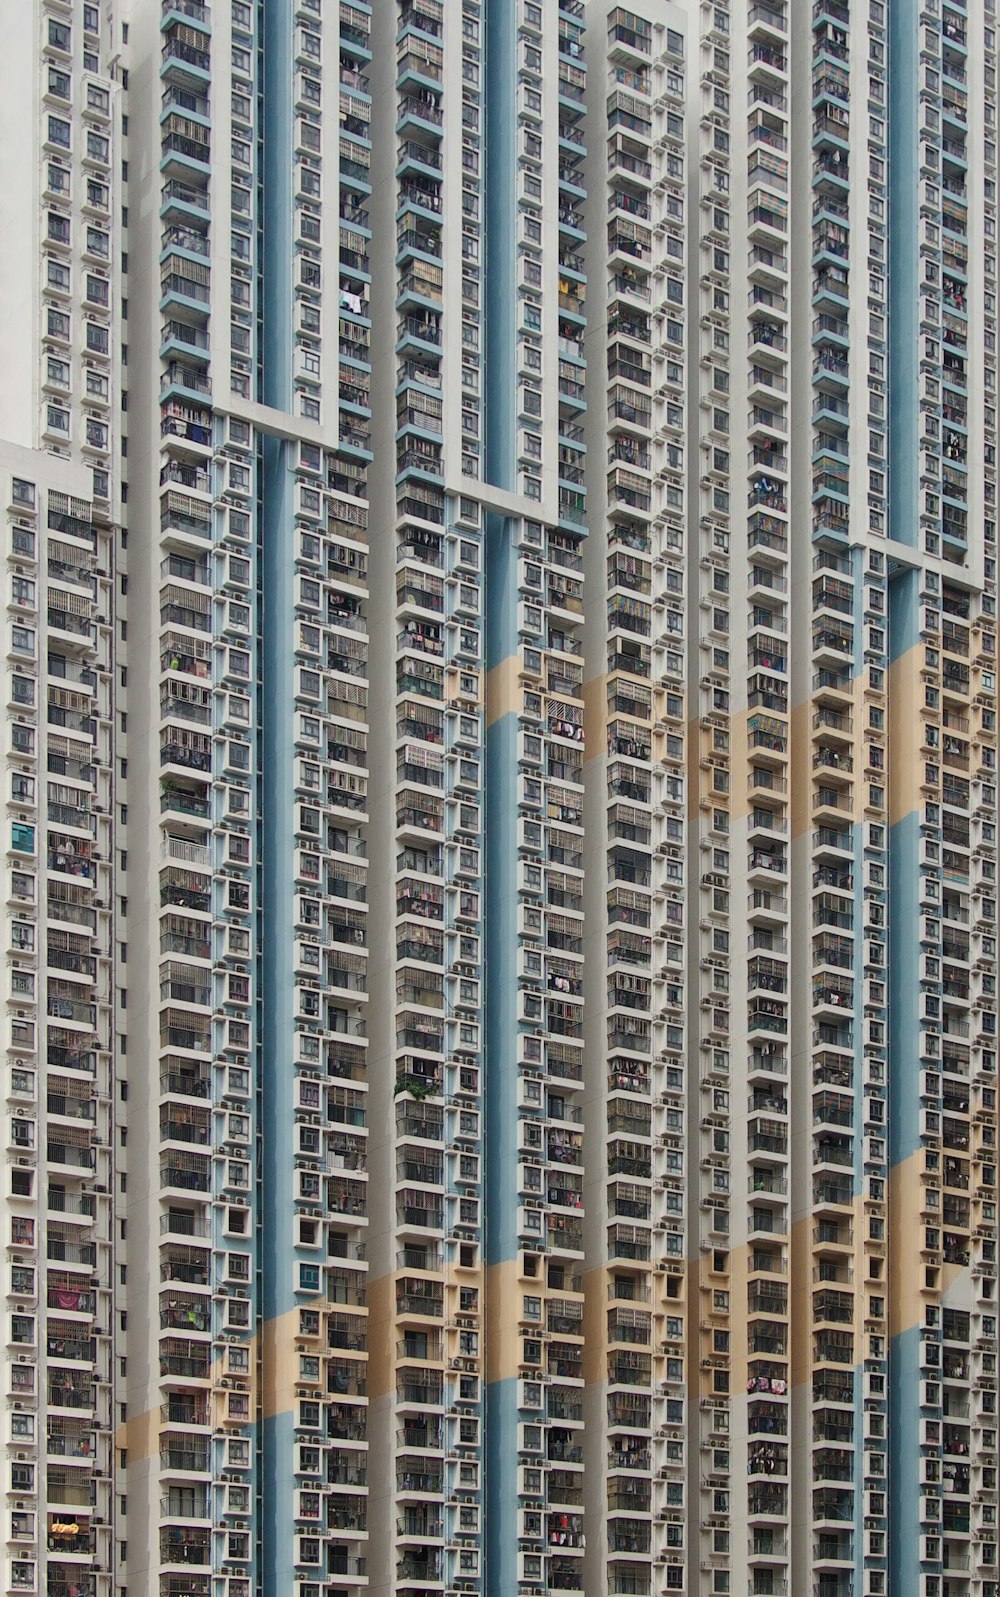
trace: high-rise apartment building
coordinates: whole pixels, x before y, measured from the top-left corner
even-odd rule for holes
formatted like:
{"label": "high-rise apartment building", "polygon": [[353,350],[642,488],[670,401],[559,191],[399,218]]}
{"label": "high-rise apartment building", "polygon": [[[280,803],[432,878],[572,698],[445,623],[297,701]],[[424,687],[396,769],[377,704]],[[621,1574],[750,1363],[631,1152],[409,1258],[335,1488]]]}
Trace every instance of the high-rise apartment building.
{"label": "high-rise apartment building", "polygon": [[5,594],[4,794],[3,1597],[536,1597],[548,1591],[639,1597],[997,1597],[997,25],[994,0],[354,0],[23,0],[7,9],[0,67],[0,507]]}
{"label": "high-rise apartment building", "polygon": [[0,217],[4,258],[0,296],[0,452],[4,631],[3,800],[4,809],[3,1044],[4,1048],[2,1487],[5,1592],[112,1592],[122,1528],[116,1428],[124,1403],[125,1145],[124,785],[125,645],[121,519],[123,435],[122,262],[122,86],[113,66],[117,25],[90,6],[27,2],[9,12],[0,76]]}

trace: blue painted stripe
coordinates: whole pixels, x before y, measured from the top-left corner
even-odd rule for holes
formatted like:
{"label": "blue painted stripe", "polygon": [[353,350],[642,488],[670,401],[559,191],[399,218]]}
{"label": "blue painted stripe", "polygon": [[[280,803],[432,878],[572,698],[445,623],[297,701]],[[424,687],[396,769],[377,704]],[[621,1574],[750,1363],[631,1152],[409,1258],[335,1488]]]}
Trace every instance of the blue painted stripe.
{"label": "blue painted stripe", "polygon": [[264,403],[290,412],[292,404],[293,291],[291,261],[293,233],[292,138],[294,119],[292,100],[292,0],[272,0],[260,10],[263,18],[263,58],[266,63],[263,85],[262,131],[267,156],[260,173],[263,192],[263,314],[261,360],[261,396]]}
{"label": "blue painted stripe", "polygon": [[[866,1071],[864,1037],[864,976],[866,957],[864,936],[856,936],[854,940],[854,962],[852,971],[854,984],[852,1023],[854,1035],[853,1084],[857,1106],[863,1102]],[[864,549],[855,546],[848,555],[855,584],[852,616],[855,639],[855,657],[852,669],[854,676],[862,675],[864,668],[862,647],[864,636]],[[855,927],[862,928],[865,923],[865,838],[863,825],[856,822],[851,826],[851,845],[853,864]],[[865,1168],[863,1135],[857,1134],[853,1138],[854,1153],[853,1190],[856,1195],[863,1193]]]}
{"label": "blue painted stripe", "polygon": [[889,619],[889,657],[894,663],[919,643],[921,634],[920,619],[919,576],[915,570],[899,571],[890,581],[888,593]]}
{"label": "blue painted stripe", "polygon": [[516,180],[518,165],[516,145],[517,117],[513,114],[517,99],[516,20],[514,0],[490,0],[486,8],[486,107],[485,318],[485,390],[489,398],[485,408],[485,459],[487,480],[497,486],[513,488],[516,474],[516,343],[514,321],[518,309],[517,282]]}
{"label": "blue painted stripe", "polygon": [[888,407],[889,523],[891,536],[902,544],[917,545],[919,520],[919,306],[918,158],[919,19],[917,6],[899,2],[888,7],[889,195],[888,295],[889,305],[890,390]]}
{"label": "blue painted stripe", "polygon": [[[517,873],[517,716],[508,713],[488,728],[486,742],[486,873],[488,908],[486,918],[486,1190],[485,1194],[486,1260],[489,1265],[514,1259],[518,1254],[517,1131],[518,1108],[517,925],[518,901]],[[506,1456],[490,1446],[493,1458]]]}
{"label": "blue painted stripe", "polygon": [[[296,1272],[292,1226],[294,1214],[293,1002],[294,884],[292,865],[294,847],[293,742],[294,663],[289,641],[293,633],[293,477],[287,462],[288,445],[266,438],[263,448],[263,553],[264,603],[262,670],[262,721],[263,912],[261,929],[262,1051],[262,1115],[264,1124],[261,1204],[262,1310],[265,1320],[274,1319],[294,1305]],[[278,1432],[264,1428],[261,1478],[264,1500],[272,1506],[263,1528],[263,1597],[275,1597],[291,1577],[293,1549],[292,1493],[287,1489],[293,1466],[291,1444],[278,1446]]]}
{"label": "blue painted stripe", "polygon": [[[292,1590],[294,1549],[292,1512],[294,1501],[292,1482],[294,1448],[293,1433],[295,1415],[287,1412],[266,1418],[261,1425],[262,1450],[265,1459],[284,1459],[286,1463],[285,1473],[277,1483],[265,1477],[260,1525],[263,1547],[261,1591],[275,1597],[280,1590],[284,1597]],[[285,1558],[280,1583],[276,1580],[273,1552],[279,1544],[284,1550]]]}
{"label": "blue painted stripe", "polygon": [[[485,1189],[486,1259],[489,1265],[518,1256],[517,1148],[517,1031],[517,909],[518,719],[509,712],[486,727],[485,807],[486,817],[485,1008],[486,1185]],[[512,542],[516,523],[494,513],[487,516],[486,603],[486,673],[507,660],[517,649],[517,551]]]}
{"label": "blue painted stripe", "polygon": [[494,512],[486,515],[486,556],[485,661],[488,672],[519,652],[517,550],[512,542],[517,524]]}
{"label": "blue painted stripe", "polygon": [[[855,984],[855,1002],[850,1014],[854,1048],[853,1079],[860,1103],[863,1078],[863,985],[864,951],[863,939],[859,937],[855,941],[855,962],[851,968]],[[854,894],[856,925],[863,924],[863,883],[864,831],[861,823],[853,822],[848,829],[850,840],[849,846],[854,862],[855,889]],[[859,1133],[855,1138],[855,1159],[851,1174],[852,1192],[856,1197],[863,1191],[864,1179],[863,1140]]]}
{"label": "blue painted stripe", "polygon": [[891,1445],[889,1476],[889,1597],[914,1597],[921,1589],[920,1577],[919,1494],[918,1472],[920,1456],[920,1327],[914,1327],[891,1339],[889,1347],[889,1416],[887,1429]]}
{"label": "blue painted stripe", "polygon": [[[888,834],[888,923],[889,945],[888,1000],[888,1144],[890,1168],[903,1164],[920,1146],[920,875],[920,813],[914,809],[890,826]],[[890,1444],[888,1537],[890,1597],[909,1597],[920,1590],[920,1539],[917,1533],[919,1500],[920,1326],[915,1326],[889,1340],[888,1435]],[[918,574],[913,570],[898,573],[889,585],[889,639],[891,659],[896,662],[916,647],[920,639]],[[895,448],[911,450],[914,470],[917,448],[910,441],[910,427],[916,416],[917,391],[914,371],[911,407],[895,387],[889,411],[900,423]],[[896,508],[908,525],[892,529],[900,542],[916,542],[916,504],[903,495],[916,494],[915,480],[904,483]],[[892,17],[896,32],[916,36],[916,16],[911,13],[909,29],[903,26],[905,7],[896,7]],[[915,299],[901,312],[895,308],[905,339]],[[898,243],[899,250],[916,258],[915,232]],[[917,113],[912,78],[908,92],[907,118]],[[916,363],[916,337],[913,333],[912,365]],[[919,1269],[919,1259],[913,1259],[911,1269]],[[901,163],[905,178],[907,161]]]}
{"label": "blue painted stripe", "polygon": [[486,1388],[486,1417],[491,1467],[486,1520],[486,1547],[487,1577],[482,1590],[504,1597],[518,1591],[517,1555],[518,1551],[518,1481],[517,1477],[518,1435],[517,1378],[510,1378],[489,1384]]}
{"label": "blue painted stripe", "polygon": [[264,1268],[262,1306],[265,1319],[273,1319],[290,1308],[295,1300],[289,1228],[293,1211],[293,1104],[291,1050],[293,1036],[294,852],[294,658],[290,643],[294,628],[294,477],[287,464],[288,445],[267,437],[263,443],[263,542],[262,751],[263,880],[262,949],[263,1043],[262,1077],[264,1125]]}
{"label": "blue painted stripe", "polygon": [[[263,876],[260,975],[262,1002],[261,1092],[264,1127],[260,1213],[263,1317],[270,1321],[293,1307],[297,1269],[293,1253],[294,1110],[292,1085],[294,897],[292,862],[294,849],[294,662],[290,644],[294,634],[294,477],[290,446],[272,437],[263,440],[260,516],[262,599],[261,783]],[[262,123],[267,158],[261,174],[263,188],[261,396],[266,404],[289,413],[292,408],[293,289],[292,279],[293,25],[291,0],[276,0],[262,8],[264,74]],[[263,1503],[261,1571],[263,1597],[275,1597],[290,1587],[294,1572],[293,1413],[268,1418],[262,1429],[261,1482]]]}
{"label": "blue painted stripe", "polygon": [[914,811],[889,828],[888,912],[889,926],[889,982],[888,1025],[890,1056],[888,1079],[889,1113],[889,1162],[893,1167],[910,1157],[920,1145],[919,1104],[920,1099],[919,940],[920,820]]}
{"label": "blue painted stripe", "polygon": [[[920,981],[920,814],[914,810],[890,826],[888,836],[888,926],[889,936],[888,1025],[889,1047],[888,1095],[890,1166],[903,1162],[919,1147],[920,1049],[919,985]],[[919,580],[917,572],[905,571],[896,576],[889,585],[889,639],[892,658],[898,660],[919,641]]]}
{"label": "blue painted stripe", "polygon": [[[518,717],[507,713],[487,727],[485,771],[486,885],[484,900],[485,986],[485,1251],[488,1264],[515,1258],[518,1252],[517,1189],[517,908]],[[485,472],[487,481],[509,490],[516,485],[516,344],[517,284],[516,173],[517,20],[514,0],[489,0],[486,9],[486,66],[485,361]],[[507,1380],[486,1386],[484,1444],[491,1465],[484,1500],[486,1558],[482,1589],[498,1595],[518,1590],[517,1441],[516,1380]],[[517,552],[512,543],[515,523],[493,513],[486,517],[486,673],[518,652]]]}

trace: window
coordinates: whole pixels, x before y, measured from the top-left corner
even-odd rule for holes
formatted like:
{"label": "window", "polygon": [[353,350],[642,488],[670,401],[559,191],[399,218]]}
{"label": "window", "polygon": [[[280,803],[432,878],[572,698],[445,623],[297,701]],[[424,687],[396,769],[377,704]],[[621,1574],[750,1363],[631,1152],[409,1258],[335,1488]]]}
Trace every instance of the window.
{"label": "window", "polygon": [[56,163],[50,163],[48,168],[47,185],[52,193],[68,197],[70,193],[70,175],[67,169]]}

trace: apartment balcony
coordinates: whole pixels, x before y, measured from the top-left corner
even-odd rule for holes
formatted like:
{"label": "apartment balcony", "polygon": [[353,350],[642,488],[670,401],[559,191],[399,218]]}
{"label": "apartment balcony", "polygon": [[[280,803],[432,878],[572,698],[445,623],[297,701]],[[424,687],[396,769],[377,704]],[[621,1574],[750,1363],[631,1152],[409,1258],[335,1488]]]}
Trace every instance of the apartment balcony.
{"label": "apartment balcony", "polygon": [[419,92],[401,94],[397,103],[396,120],[396,133],[415,131],[424,133],[439,132],[443,123],[443,111],[440,94],[424,89]]}
{"label": "apartment balcony", "polygon": [[[190,183],[202,174],[209,176],[211,169],[211,145],[209,132],[179,113],[171,113],[162,124],[160,171],[169,180],[177,180]],[[198,127],[194,136],[184,129]]]}
{"label": "apartment balcony", "polygon": [[159,1176],[161,1196],[167,1198],[174,1194],[208,1194],[211,1189],[211,1168],[209,1159],[175,1150],[167,1150],[162,1154]]}
{"label": "apartment balcony", "polygon": [[52,1286],[51,1290],[50,1317],[46,1334],[45,1352],[50,1361],[50,1378],[54,1381],[62,1380],[62,1362],[93,1365],[96,1358],[96,1341],[86,1335],[87,1327],[72,1319],[62,1322],[56,1316],[59,1312],[58,1296],[65,1293],[70,1307],[69,1313],[88,1313],[85,1294],[83,1310],[80,1310],[80,1293],[71,1286]]}
{"label": "apartment balcony", "polygon": [[44,1451],[48,1458],[57,1458],[71,1465],[90,1466],[96,1462],[98,1438],[94,1429],[85,1422],[67,1418],[49,1417]]}
{"label": "apartment balcony", "polygon": [[[855,1114],[854,1100],[830,1091],[823,1091],[813,1094],[813,1126],[839,1126],[853,1129]],[[848,1069],[848,1080],[846,1084],[850,1085],[850,1073]]]}
{"label": "apartment balcony", "polygon": [[[85,1593],[93,1589],[93,1567],[81,1557],[75,1562],[56,1562],[61,1550],[58,1538],[50,1550],[57,1557],[50,1557],[46,1562],[45,1597],[65,1597],[66,1592],[74,1590]],[[11,1568],[15,1577],[12,1582],[16,1589],[26,1589],[36,1592],[40,1590],[34,1573],[29,1581],[26,1575],[23,1582],[15,1578],[18,1567],[15,1563]],[[34,1571],[35,1565],[27,1565],[28,1570]]]}
{"label": "apartment balcony", "polygon": [[[441,150],[436,140],[436,126],[430,118],[422,119],[430,121],[430,125],[435,131],[429,139],[401,139],[396,147],[396,177],[401,177],[406,172],[414,172],[420,176],[430,176],[432,180],[441,172],[442,166]],[[436,188],[431,188],[430,193],[436,193]]]}
{"label": "apartment balcony", "polygon": [[[788,239],[788,216],[778,197],[757,188],[755,195],[756,202],[748,212],[748,238],[751,243],[760,246],[760,265],[770,264],[776,266],[779,259],[783,260],[782,247]],[[758,169],[750,174],[751,179],[758,178],[773,184],[779,181],[765,171]],[[755,249],[752,259],[759,254]],[[766,260],[768,256],[772,257],[771,263]]]}
{"label": "apartment balcony", "polygon": [[441,1283],[414,1280],[410,1284],[411,1290],[403,1292],[397,1290],[396,1299],[396,1315],[405,1318],[414,1317],[421,1318],[442,1319],[444,1309]]}
{"label": "apartment balcony", "polygon": [[197,913],[209,913],[211,909],[211,893],[208,879],[197,872],[170,866],[160,872],[160,898],[161,908],[179,907]]}
{"label": "apartment balcony", "polygon": [[78,1218],[88,1223],[87,1228],[76,1231],[49,1221],[47,1228],[46,1258],[50,1262],[57,1262],[91,1271],[96,1268],[96,1245],[89,1239],[89,1223],[94,1216],[85,1212],[86,1207],[94,1208],[93,1198],[80,1194],[78,1206],[81,1212],[74,1215],[72,1206],[63,1212],[71,1218]]}
{"label": "apartment balcony", "polygon": [[[754,1443],[748,1450],[747,1461],[747,1471],[751,1481],[756,1477],[788,1476],[789,1470],[788,1446],[774,1441]],[[777,1588],[773,1580],[768,1581],[762,1571],[755,1575],[752,1589],[753,1593],[768,1592]]]}
{"label": "apartment balcony", "polygon": [[73,1371],[56,1367],[49,1370],[47,1397],[49,1410],[91,1411],[95,1408],[97,1397],[96,1389],[91,1380]]}
{"label": "apartment balcony", "polygon": [[[753,1118],[750,1122],[748,1145],[750,1155],[778,1156],[783,1159],[788,1156],[788,1127],[784,1122],[761,1118]],[[763,1164],[768,1163],[765,1157]]]}
{"label": "apartment balcony", "polygon": [[769,1487],[755,1484],[747,1492],[747,1512],[750,1519],[788,1520],[788,1503],[787,1488],[783,1486]]}
{"label": "apartment balcony", "polygon": [[[211,803],[206,784],[195,783],[190,787],[182,785],[178,780],[161,780],[160,806],[161,822],[173,826],[187,826],[195,839],[203,837],[212,816]],[[166,657],[169,669],[179,668],[182,658],[172,654]],[[193,666],[200,663],[192,659],[189,663]]]}
{"label": "apartment balcony", "polygon": [[[196,560],[206,541],[212,537],[211,512],[207,499],[191,497],[193,492],[209,494],[208,473],[196,467],[174,462],[161,472],[161,483],[180,482],[187,491],[170,488],[161,498],[160,530],[162,539],[167,547],[174,546],[184,555]],[[163,576],[169,575],[169,570],[163,570]]]}
{"label": "apartment balcony", "polygon": [[[179,22],[165,29],[161,53],[160,78],[175,91],[193,91],[193,97],[198,97],[198,91],[210,82],[211,68],[211,57],[209,49],[196,44],[187,37],[189,30]],[[208,36],[204,41],[207,47]]]}
{"label": "apartment balcony", "polygon": [[[396,1470],[396,1493],[400,1499],[435,1497],[443,1495],[443,1474],[440,1461],[428,1458],[398,1459]],[[397,1390],[397,1401],[404,1406],[420,1406],[428,1404],[435,1407],[442,1407],[443,1393],[440,1384],[434,1382],[423,1385],[405,1385]]]}
{"label": "apartment balcony", "polygon": [[[172,1476],[179,1475],[184,1476],[208,1473],[210,1466],[210,1451],[208,1443],[182,1436],[172,1437],[168,1435],[165,1441],[161,1440],[159,1463],[161,1474]],[[208,1587],[206,1582],[205,1591],[207,1597]]]}
{"label": "apartment balcony", "polygon": [[427,1587],[443,1589],[444,1569],[443,1555],[436,1550],[425,1555],[407,1554],[396,1560],[396,1576],[397,1590],[412,1585],[421,1587],[419,1597],[422,1597]]}
{"label": "apartment balcony", "polygon": [[855,1301],[852,1294],[825,1288],[813,1294],[813,1324],[829,1324],[836,1323],[849,1325],[853,1323],[855,1311]]}
{"label": "apartment balcony", "polygon": [[[780,851],[781,841],[787,837],[789,830],[789,823],[783,812],[784,806],[775,800],[776,808],[767,807],[761,802],[755,803],[748,820],[748,840],[751,844],[751,852],[748,858],[748,869],[752,872],[763,872],[765,880],[774,883],[775,887],[780,885],[778,879],[787,869],[785,857]],[[755,791],[758,795],[766,790],[758,787]]]}
{"label": "apartment balcony", "polygon": [[779,50],[787,43],[788,27],[788,18],[782,0],[772,0],[769,4],[758,3],[751,6],[748,22],[748,36],[751,40],[764,42],[773,48]]}
{"label": "apartment balcony", "polygon": [[[766,890],[781,890],[788,873],[788,857],[779,847],[768,848],[757,846],[751,849],[747,861],[748,880],[756,886],[762,886]],[[751,784],[754,795],[766,792],[785,791],[787,787],[781,780],[761,781],[755,778]],[[773,826],[763,819],[755,829],[763,831],[775,830]],[[760,817],[770,813],[758,809]]]}
{"label": "apartment balcony", "polygon": [[946,173],[955,173],[964,174],[967,169],[968,149],[964,129],[953,124],[941,141],[944,158],[944,169]]}
{"label": "apartment balcony", "polygon": [[[814,821],[820,825],[843,816],[853,815],[852,790],[851,784],[847,783],[845,789],[836,788],[825,785],[814,790],[812,797],[812,813]],[[825,920],[823,924],[841,924],[840,920],[832,922]]]}
{"label": "apartment balcony", "polygon": [[46,1054],[46,1062],[50,1068],[75,1071],[92,1076],[96,1073],[96,1037],[83,1035],[64,1028],[49,1027]]}
{"label": "apartment balcony", "polygon": [[196,361],[203,358],[207,368],[210,343],[208,334],[203,326],[186,322],[176,317],[165,319],[161,328],[159,357],[164,360],[189,357]]}
{"label": "apartment balcony", "polygon": [[759,366],[778,373],[784,366],[788,348],[788,341],[783,323],[769,317],[765,310],[763,314],[755,318],[751,323],[748,335],[748,349],[755,363]]}
{"label": "apartment balcony", "polygon": [[828,977],[819,979],[814,978],[812,992],[813,1017],[818,1020],[835,1022],[835,1017],[828,1011],[850,1009],[853,1013],[854,999],[854,987],[852,982],[842,978]]}
{"label": "apartment balcony", "polygon": [[187,1105],[165,1106],[160,1115],[159,1129],[161,1142],[172,1142],[207,1147],[211,1141],[210,1111],[200,1111]]}
{"label": "apartment balcony", "polygon": [[[90,984],[95,983],[97,976],[97,959],[95,955],[81,951],[92,946],[90,939],[69,933],[59,933],[51,929],[48,934],[45,961],[48,970],[59,970]],[[91,995],[81,992],[78,997],[85,998]]]}
{"label": "apartment balcony", "polygon": [[[90,1141],[91,1132],[89,1128],[77,1130],[52,1125],[49,1130],[46,1146],[46,1160],[49,1168],[56,1167],[52,1174],[57,1174],[60,1168],[68,1175],[90,1174],[94,1170],[96,1163],[95,1150]],[[79,1006],[91,1010],[93,1006]]]}
{"label": "apartment balcony", "polygon": [[[853,1189],[852,1182],[841,1179],[820,1178],[814,1178],[812,1195],[814,1215],[832,1209],[853,1208]],[[838,1228],[843,1224],[840,1220],[835,1220]]]}
{"label": "apartment balcony", "polygon": [[943,123],[951,130],[957,129],[961,135],[968,127],[968,96],[963,88],[947,86],[942,95],[942,113]]}
{"label": "apartment balcony", "polygon": [[169,37],[171,29],[178,20],[183,19],[197,31],[203,31],[207,43],[210,36],[210,25],[211,7],[203,0],[161,0],[161,30]]}
{"label": "apartment balcony", "polygon": [[652,56],[653,48],[652,26],[644,19],[638,18],[624,8],[617,8],[608,14],[608,57],[611,62],[628,64],[632,62],[643,64]]}
{"label": "apartment balcony", "polygon": [[[764,234],[771,242],[755,244],[748,254],[747,261],[748,277],[751,284],[763,290],[772,296],[783,296],[789,272],[789,257],[781,249],[772,247],[779,237],[771,223],[771,229]],[[763,213],[758,220],[763,227],[769,226]],[[776,213],[767,212],[768,217]],[[759,357],[759,349],[754,352]]]}
{"label": "apartment balcony", "polygon": [[433,1195],[416,1188],[407,1188],[397,1192],[396,1207],[396,1226],[398,1231],[416,1231],[418,1234],[426,1230],[439,1230],[443,1228],[444,1220],[444,1204],[433,1202]]}
{"label": "apartment balcony", "polygon": [[209,1287],[210,1283],[208,1255],[194,1248],[179,1244],[167,1243],[160,1249],[160,1273],[161,1290],[172,1290],[176,1285]]}
{"label": "apartment balcony", "polygon": [[826,308],[827,312],[832,307],[847,307],[850,293],[850,275],[846,267],[824,267],[813,273],[813,305]]}
{"label": "apartment balcony", "polygon": [[48,596],[47,614],[50,633],[50,642],[63,650],[77,654],[91,651],[95,645],[95,629],[91,615],[92,607],[88,601],[81,602],[78,597],[52,589]]}
{"label": "apartment balcony", "polygon": [[773,934],[783,935],[789,911],[788,899],[784,894],[769,887],[757,887],[750,892],[747,899],[748,921],[751,926]]}
{"label": "apartment balcony", "polygon": [[161,1565],[169,1566],[181,1564],[188,1568],[193,1567],[208,1574],[211,1570],[211,1535],[209,1531],[177,1526],[161,1530],[159,1552]]}

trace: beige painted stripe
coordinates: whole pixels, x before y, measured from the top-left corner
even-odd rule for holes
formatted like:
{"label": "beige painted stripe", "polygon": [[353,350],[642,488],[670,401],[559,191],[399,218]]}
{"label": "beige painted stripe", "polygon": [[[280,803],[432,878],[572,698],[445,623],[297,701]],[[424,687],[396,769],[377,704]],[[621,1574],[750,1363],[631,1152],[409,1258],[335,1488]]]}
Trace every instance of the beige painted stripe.
{"label": "beige painted stripe", "polygon": [[584,1346],[582,1364],[585,1385],[607,1383],[607,1309],[609,1305],[607,1286],[612,1274],[611,1267],[602,1265],[586,1272],[583,1277],[584,1294],[583,1319]]}
{"label": "beige painted stripe", "polygon": [[367,1300],[369,1305],[367,1390],[370,1398],[374,1400],[395,1391],[395,1284],[399,1274],[392,1273],[367,1281]]}
{"label": "beige painted stripe", "polygon": [[[919,1269],[922,1149],[889,1172],[889,1217],[894,1240],[886,1289],[889,1297],[889,1336],[896,1337],[922,1324],[926,1298]],[[512,1260],[483,1269],[448,1271],[445,1291],[463,1285],[479,1285],[481,1314],[485,1306],[487,1381],[516,1378],[520,1369],[520,1297],[525,1289],[545,1296],[544,1282],[521,1278],[519,1261]],[[812,1214],[794,1220],[787,1236],[772,1238],[787,1245],[790,1261],[791,1387],[800,1387],[809,1380],[811,1370]],[[265,1324],[261,1330],[264,1371],[262,1397],[264,1419],[293,1410],[298,1369],[297,1308]],[[414,1272],[400,1271],[369,1281],[368,1392],[372,1399],[384,1396],[394,1390],[396,1369],[394,1299],[395,1280]],[[603,1264],[585,1274],[584,1321],[584,1379],[589,1386],[606,1379],[607,1321],[606,1283],[612,1270]],[[746,1379],[748,1354],[738,1340],[754,1243],[747,1242],[729,1250],[730,1325],[733,1342],[730,1380],[735,1393]],[[152,1456],[159,1449],[159,1405],[129,1417],[116,1431],[115,1446],[127,1450],[130,1465]],[[719,1283],[701,1252],[687,1259],[688,1300],[663,1298],[651,1305],[653,1313],[677,1312],[701,1321],[701,1298]],[[694,1358],[699,1360],[699,1396],[711,1397],[711,1372],[700,1369],[699,1333],[691,1334],[685,1358],[689,1386]],[[853,1195],[854,1264],[864,1259],[864,1195]],[[960,1265],[943,1265],[934,1301],[941,1300],[968,1271]],[[863,1315],[864,1277],[855,1279],[856,1328]],[[213,1368],[213,1381],[220,1380],[223,1368],[221,1357]],[[250,1343],[252,1372],[256,1365],[256,1337]],[[327,1302],[320,1307],[334,1311],[343,1305]]]}
{"label": "beige painted stripe", "polygon": [[[460,1287],[478,1288],[480,1293],[480,1317],[483,1309],[483,1273],[481,1267],[466,1268],[454,1263],[441,1273],[402,1269],[368,1281],[368,1302],[369,1306],[367,1388],[369,1398],[374,1400],[395,1392],[397,1371],[400,1361],[396,1350],[398,1319],[395,1308],[395,1286],[400,1279],[426,1274],[443,1283],[445,1296],[441,1321],[428,1323],[428,1329],[439,1328],[443,1339],[456,1339],[456,1332],[447,1330],[445,1322],[454,1319],[459,1310],[456,1302],[448,1303],[449,1296],[456,1298]],[[449,1357],[457,1351],[457,1347],[445,1346],[445,1356]]]}
{"label": "beige painted stripe", "polygon": [[893,737],[889,742],[889,823],[895,824],[922,806],[919,793],[923,763],[920,752],[922,733],[923,686],[920,675],[925,663],[924,644],[918,644],[893,662],[889,670],[889,695],[893,710]]}
{"label": "beige painted stripe", "polygon": [[544,1280],[525,1281],[520,1274],[520,1261],[515,1259],[488,1266],[486,1273],[486,1379],[490,1384],[517,1377],[520,1364],[520,1324],[522,1291],[528,1290],[545,1297]]}
{"label": "beige painted stripe", "polygon": [[[812,716],[816,708],[815,700],[810,698],[792,707],[789,713],[788,761],[785,769],[789,782],[789,799],[791,807],[791,838],[797,838],[812,829]],[[730,740],[729,761],[731,788],[727,807],[733,822],[745,819],[753,810],[754,800],[744,778],[752,757],[747,724],[751,715],[772,713],[755,709],[742,709],[731,714],[726,725]],[[863,749],[863,718],[867,676],[862,674],[851,678],[851,703],[847,708],[854,720],[854,748]],[[711,731],[701,727],[699,717],[688,719],[688,764],[690,769],[711,751]],[[691,780],[688,793],[688,819],[692,822],[698,815],[701,800],[711,796],[725,804],[724,796],[712,794],[709,772],[698,771],[698,781]],[[857,824],[865,818],[867,788],[862,765],[856,761],[853,777],[853,808],[839,813]],[[903,656],[897,665],[909,657]]]}
{"label": "beige painted stripe", "polygon": [[523,689],[519,679],[521,656],[511,655],[489,671],[485,679],[486,725],[491,726],[508,713],[520,714],[523,703]]}

